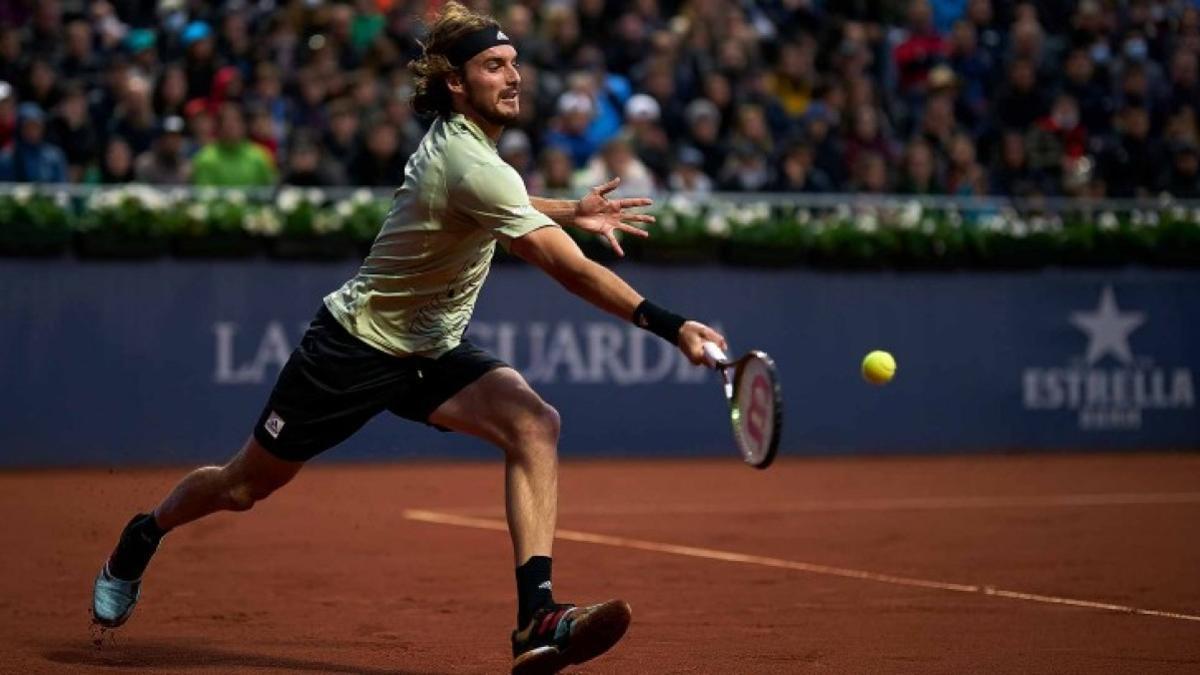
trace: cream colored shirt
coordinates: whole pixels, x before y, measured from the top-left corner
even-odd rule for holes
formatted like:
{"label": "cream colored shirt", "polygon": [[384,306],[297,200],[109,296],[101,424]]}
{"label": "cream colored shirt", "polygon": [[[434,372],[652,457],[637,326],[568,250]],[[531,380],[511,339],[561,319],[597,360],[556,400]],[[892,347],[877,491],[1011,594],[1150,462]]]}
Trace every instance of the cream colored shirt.
{"label": "cream colored shirt", "polygon": [[520,175],[498,156],[495,146],[479,127],[459,113],[447,119],[437,118],[407,163],[403,182],[380,231],[357,275],[324,299],[325,305],[348,331],[381,350],[399,356],[414,354],[435,358],[459,345],[489,270],[497,239],[507,247],[511,240],[556,223],[532,207]]}

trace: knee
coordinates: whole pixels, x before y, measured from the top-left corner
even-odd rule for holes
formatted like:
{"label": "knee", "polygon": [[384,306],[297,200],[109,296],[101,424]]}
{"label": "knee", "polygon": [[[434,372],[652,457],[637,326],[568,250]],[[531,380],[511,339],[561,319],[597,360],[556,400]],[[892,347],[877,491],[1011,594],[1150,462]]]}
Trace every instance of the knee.
{"label": "knee", "polygon": [[226,499],[230,509],[236,511],[246,511],[252,508],[254,504],[270,496],[281,484],[265,480],[243,477],[229,481],[226,487]]}
{"label": "knee", "polygon": [[519,452],[527,452],[548,449],[553,450],[557,445],[561,427],[561,419],[557,410],[552,406],[543,402],[539,402],[513,419],[511,432],[513,449]]}

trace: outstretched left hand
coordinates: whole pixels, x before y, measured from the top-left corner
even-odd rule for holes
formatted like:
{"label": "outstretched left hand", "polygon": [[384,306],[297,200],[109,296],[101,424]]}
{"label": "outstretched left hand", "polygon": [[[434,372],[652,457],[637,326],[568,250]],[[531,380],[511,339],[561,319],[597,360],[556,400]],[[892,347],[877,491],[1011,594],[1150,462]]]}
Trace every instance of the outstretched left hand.
{"label": "outstretched left hand", "polygon": [[628,209],[653,205],[653,200],[645,198],[608,199],[606,195],[614,190],[621,183],[618,176],[601,185],[595,187],[577,203],[573,225],[583,230],[604,236],[616,254],[620,256],[625,256],[614,231],[619,230],[635,236],[644,237],[650,236],[644,229],[630,223],[650,223],[655,221],[654,216],[648,214],[632,213]]}

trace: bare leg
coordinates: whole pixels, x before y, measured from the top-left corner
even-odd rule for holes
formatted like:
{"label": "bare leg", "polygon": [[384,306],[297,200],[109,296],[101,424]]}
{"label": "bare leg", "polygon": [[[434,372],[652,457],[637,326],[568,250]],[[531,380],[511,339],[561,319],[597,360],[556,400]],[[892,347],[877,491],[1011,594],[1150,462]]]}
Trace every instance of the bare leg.
{"label": "bare leg", "polygon": [[224,466],[210,466],[198,468],[184,477],[154,510],[155,521],[163,530],[169,530],[218,511],[226,510],[243,511],[251,508],[256,501],[264,498],[291,480],[304,464],[300,462],[288,462],[272,456],[252,436],[240,451]]}
{"label": "bare leg", "polygon": [[515,563],[518,567],[532,556],[551,556],[557,513],[557,446],[560,421],[557,412],[537,395],[517,372],[510,368],[499,368],[488,373],[444,403],[430,417],[431,422],[459,432],[470,434],[495,444],[506,453],[506,512],[513,545]]}

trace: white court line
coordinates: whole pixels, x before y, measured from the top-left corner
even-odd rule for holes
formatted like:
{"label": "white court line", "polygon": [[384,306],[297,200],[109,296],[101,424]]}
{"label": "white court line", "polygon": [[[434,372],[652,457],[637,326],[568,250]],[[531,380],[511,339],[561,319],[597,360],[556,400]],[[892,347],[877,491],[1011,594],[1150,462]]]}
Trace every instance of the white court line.
{"label": "white court line", "polygon": [[[655,514],[692,515],[721,514],[779,514],[832,512],[1019,508],[1120,506],[1139,505],[1200,504],[1200,492],[1166,492],[1162,493],[1107,493],[1021,496],[881,498],[752,504],[685,503],[672,505],[634,504],[611,507],[591,507],[559,509],[559,515],[617,516]],[[441,511],[455,514],[498,517],[503,516],[503,510],[496,507],[466,507],[462,508],[446,508]]]}
{"label": "white court line", "polygon": [[[561,529],[556,532],[557,539],[623,548],[678,555],[688,557],[755,565],[905,586],[983,595],[1035,602],[1199,622],[1200,616],[1100,602],[1001,589],[986,585],[972,585],[885,574],[868,571],[711,549]],[[503,521],[457,515],[425,510],[404,510],[404,517],[414,521],[508,532],[507,524]]]}

